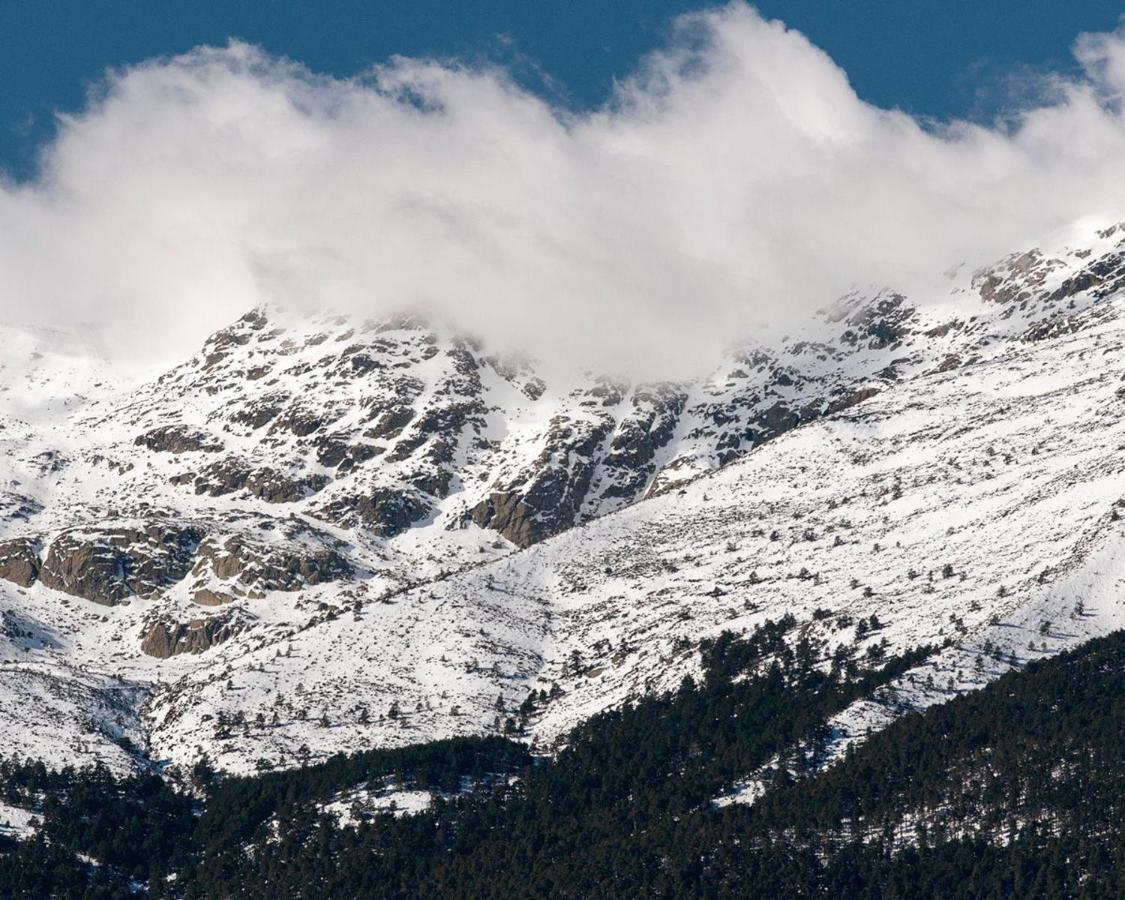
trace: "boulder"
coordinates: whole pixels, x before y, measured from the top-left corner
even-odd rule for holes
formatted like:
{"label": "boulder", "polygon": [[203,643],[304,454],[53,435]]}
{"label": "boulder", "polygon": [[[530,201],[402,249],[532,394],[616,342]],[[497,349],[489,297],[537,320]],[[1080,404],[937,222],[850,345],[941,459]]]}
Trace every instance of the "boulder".
{"label": "boulder", "polygon": [[30,587],[38,578],[40,567],[38,542],[30,538],[14,538],[0,542],[0,578],[24,587]]}

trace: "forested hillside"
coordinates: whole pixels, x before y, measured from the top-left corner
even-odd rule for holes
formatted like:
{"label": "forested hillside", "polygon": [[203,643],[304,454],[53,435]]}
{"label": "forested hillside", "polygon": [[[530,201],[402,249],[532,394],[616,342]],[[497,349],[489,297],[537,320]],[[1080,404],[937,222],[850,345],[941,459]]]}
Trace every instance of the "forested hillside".
{"label": "forested hillside", "polygon": [[[339,757],[309,769],[241,778],[219,777],[202,764],[179,790],[154,777],[118,780],[106,772],[52,774],[39,765],[4,765],[2,801],[12,808],[32,808],[39,820],[34,838],[3,841],[0,886],[6,896],[116,897],[128,892],[149,896],[452,897],[589,896],[1113,897],[1125,890],[1125,715],[1125,633],[1118,633],[1000,678],[983,690],[899,720],[820,773],[812,764],[828,717],[939,649],[925,646],[900,657],[817,667],[818,649],[784,619],[742,638],[727,634],[705,645],[703,679],[594,718],[570,734],[567,749],[552,759],[534,759],[523,745],[500,738],[466,739]],[[727,784],[773,761],[775,781],[755,804],[714,804]],[[370,786],[391,785],[395,796],[427,796],[418,810],[371,803]]]}

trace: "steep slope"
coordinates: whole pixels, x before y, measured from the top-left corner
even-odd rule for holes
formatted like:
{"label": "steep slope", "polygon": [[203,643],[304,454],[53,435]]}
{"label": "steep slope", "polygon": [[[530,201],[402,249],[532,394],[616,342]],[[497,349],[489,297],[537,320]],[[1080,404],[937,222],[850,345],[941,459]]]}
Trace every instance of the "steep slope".
{"label": "steep slope", "polygon": [[[1124,493],[1119,395],[1124,231],[1113,227],[1070,249],[1020,254],[918,302],[889,292],[846,297],[787,338],[733,350],[709,377],[690,384],[634,385],[604,376],[550,384],[527,361],[501,361],[473,342],[409,318],[367,323],[258,309],[210,339],[199,356],[131,393],[86,404],[60,422],[12,422],[3,435],[13,503],[0,549],[4,727],[21,755],[131,764],[133,749],[185,766],[205,755],[220,768],[290,765],[335,751],[524,728],[529,739],[551,743],[575,723],[634,694],[673,685],[698,666],[698,642],[724,628],[740,630],[789,613],[842,657],[949,640],[952,646],[885,694],[838,717],[835,749],[908,705],[924,705],[989,680],[1018,658],[1045,655],[1122,624],[1116,588],[1123,559],[1116,502]],[[29,696],[54,717],[47,733]]]}
{"label": "steep slope", "polygon": [[933,650],[821,672],[815,665],[817,644],[803,639],[788,647],[794,620],[788,619],[739,638],[727,633],[703,646],[703,678],[590,719],[567,736],[568,747],[548,759],[535,759],[524,745],[497,737],[459,739],[333,757],[319,765],[241,778],[217,778],[203,766],[192,771],[190,792],[150,775],[115,780],[103,770],[55,773],[33,764],[0,764],[0,883],[17,896],[76,894],[185,896],[274,895],[506,897],[767,896],[923,897],[1120,896],[1125,877],[1121,816],[1125,718],[1115,715],[1125,680],[1125,632],[1121,631],[1007,675],[988,686],[895,722],[825,773],[810,772],[807,759],[792,757],[793,778],[779,771],[756,805],[718,808],[707,797],[742,766],[764,763],[773,749],[815,732],[826,713],[875,688]]}

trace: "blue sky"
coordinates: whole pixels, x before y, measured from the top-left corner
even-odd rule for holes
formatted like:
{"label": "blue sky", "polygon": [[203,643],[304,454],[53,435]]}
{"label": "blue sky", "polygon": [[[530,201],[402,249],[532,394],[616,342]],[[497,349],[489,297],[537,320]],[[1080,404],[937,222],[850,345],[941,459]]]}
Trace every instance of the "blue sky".
{"label": "blue sky", "polygon": [[[315,3],[292,0],[205,2],[185,0],[0,0],[0,166],[20,179],[31,173],[37,149],[53,132],[53,111],[80,109],[87,86],[109,68],[236,37],[301,61],[317,72],[348,76],[395,53],[499,60],[511,66],[521,80],[563,104],[583,109],[603,102],[615,78],[630,73],[640,55],[664,42],[671,17],[703,5],[677,0],[572,0],[536,3],[525,0],[479,0],[475,2],[325,0]],[[1073,69],[1069,48],[1078,32],[1112,30],[1123,10],[1120,1],[1104,0],[764,0],[756,5],[768,17],[779,18],[804,33],[846,70],[859,96],[878,105],[936,117],[987,117],[1004,96],[1007,76],[1013,72]]]}
{"label": "blue sky", "polygon": [[[667,359],[682,361],[685,376],[737,336],[783,327],[857,286],[891,286],[913,297],[949,289],[944,272],[974,270],[1014,251],[1078,239],[1125,218],[1125,30],[1107,3],[943,2],[939,4],[764,0],[760,12],[736,3],[678,15],[686,6],[621,1],[440,6],[424,0],[401,6],[226,2],[221,16],[196,3],[0,2],[0,164],[11,176],[0,180],[0,317],[46,324],[97,323],[121,356],[191,353],[208,334],[260,303],[392,313],[417,308],[481,335],[491,345],[578,367],[670,374]],[[87,107],[83,91],[102,86]]]}

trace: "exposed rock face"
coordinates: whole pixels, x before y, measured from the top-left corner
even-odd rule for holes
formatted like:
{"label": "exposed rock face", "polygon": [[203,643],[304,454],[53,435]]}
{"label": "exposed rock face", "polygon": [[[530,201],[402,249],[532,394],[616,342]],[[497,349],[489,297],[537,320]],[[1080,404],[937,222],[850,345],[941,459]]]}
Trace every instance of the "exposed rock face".
{"label": "exposed rock face", "polygon": [[368,493],[355,496],[344,496],[316,510],[317,517],[344,527],[365,527],[384,537],[394,537],[407,529],[416,521],[429,513],[431,506],[417,492],[406,490],[398,491],[376,487]]}
{"label": "exposed rock face", "polygon": [[[1009,313],[1045,303],[1055,306],[1085,292],[1097,300],[1125,288],[1125,251],[1115,249],[1103,254],[1090,256],[1087,263],[1075,270],[1063,259],[1047,256],[1037,249],[1025,252],[1011,255],[997,264],[976,274],[971,282],[984,302],[1013,307],[1005,313]],[[1100,234],[1103,239],[1120,233],[1119,225]],[[1060,279],[1055,275],[1069,269],[1071,273]]]}
{"label": "exposed rock face", "polygon": [[1073,314],[1065,316],[1048,317],[1032,324],[1021,336],[1024,341],[1034,342],[1052,339],[1075,333],[1098,325],[1106,311],[1104,308],[1096,307],[1090,309],[1084,309]]}
{"label": "exposed rock face", "polygon": [[153,429],[137,437],[134,443],[153,451],[177,454],[189,452],[203,452],[207,453],[220,452],[223,448],[222,442],[206,432],[183,425],[170,425]]}
{"label": "exposed rock face", "polygon": [[497,490],[471,510],[472,521],[481,526],[494,529],[518,546],[527,547],[550,534],[549,527],[536,521],[538,510],[527,502],[521,494],[511,490]]}
{"label": "exposed rock face", "polygon": [[244,490],[250,495],[270,503],[293,503],[312,495],[324,488],[331,481],[327,476],[319,474],[294,477],[268,467],[254,467],[243,460],[233,457],[229,457],[205,467],[194,480],[195,493],[218,497]]}
{"label": "exposed rock face", "polygon": [[[211,576],[229,585],[229,591],[234,596],[262,597],[271,590],[290,591],[307,586],[349,577],[353,574],[353,567],[339,551],[325,546],[310,546],[295,542],[273,543],[257,542],[239,534],[222,539],[208,537],[198,547],[198,558],[191,573],[198,577]],[[226,600],[224,594],[209,589],[195,594],[196,601],[206,605]]]}
{"label": "exposed rock face", "polygon": [[1054,302],[1069,298],[1088,290],[1097,298],[1105,297],[1122,289],[1125,285],[1125,252],[1115,252],[1095,259],[1087,266],[1062,282],[1060,286],[1051,294],[1049,299]]}
{"label": "exposed rock face", "polygon": [[386,457],[387,462],[400,464],[403,479],[418,490],[439,499],[446,496],[453,478],[455,459],[472,434],[479,434],[484,428],[484,418],[488,411],[482,399],[483,388],[480,377],[480,366],[471,349],[462,341],[458,341],[443,355],[449,369],[435,383],[429,399],[404,428]]}
{"label": "exposed rock face", "polygon": [[202,587],[194,590],[191,596],[192,601],[197,604],[204,606],[218,606],[232,602],[235,598],[233,595],[224,593],[207,588]]}
{"label": "exposed rock face", "polygon": [[384,449],[357,439],[352,432],[338,432],[319,436],[313,443],[317,449],[316,458],[318,463],[327,468],[337,468],[337,475],[345,475],[364,463],[382,454]]}
{"label": "exposed rock face", "polygon": [[273,422],[270,428],[270,434],[287,431],[299,437],[307,437],[329,427],[343,415],[344,407],[338,404],[318,404],[298,400],[285,409]]}
{"label": "exposed rock face", "polygon": [[869,349],[883,349],[899,343],[909,332],[908,323],[915,312],[900,294],[890,293],[877,296],[874,301],[860,306],[847,319],[848,328],[840,338],[844,344],[861,344]]}
{"label": "exposed rock face", "polygon": [[288,399],[288,395],[277,393],[271,393],[256,399],[250,399],[242,403],[230,416],[231,422],[243,426],[249,430],[254,431],[263,427],[277,417],[282,411]]}
{"label": "exposed rock face", "polygon": [[0,542],[0,578],[14,583],[22,587],[30,587],[39,575],[40,563],[37,542],[29,538],[16,538]]}
{"label": "exposed rock face", "polygon": [[206,369],[214,368],[236,349],[249,343],[254,336],[254,332],[259,332],[269,323],[262,309],[254,309],[231,326],[212,335],[204,346],[202,367]]}
{"label": "exposed rock face", "polygon": [[594,485],[601,498],[627,501],[642,495],[657,470],[656,454],[671,441],[684,410],[688,395],[683,386],[672,384],[641,385],[632,393],[630,410],[620,422],[611,440]]}
{"label": "exposed rock face", "polygon": [[1004,305],[1021,303],[1032,297],[1037,289],[1041,288],[1052,270],[1062,265],[1061,261],[1046,259],[1038,249],[1011,255],[996,265],[975,275],[972,284],[984,302]]}
{"label": "exposed rock face", "polygon": [[488,497],[471,510],[472,519],[476,524],[492,528],[517,545],[525,548],[574,524],[590,486],[596,463],[598,449],[606,440],[614,424],[610,416],[594,414],[590,418],[578,419],[563,416],[555,417],[550,424],[543,449],[533,463],[507,482],[494,485]]}
{"label": "exposed rock face", "polygon": [[187,653],[195,654],[203,652],[233,637],[245,629],[248,623],[241,616],[220,614],[195,619],[185,622],[176,622],[158,618],[147,627],[143,635],[141,645],[142,652],[150,656],[166,659],[178,654]]}
{"label": "exposed rock face", "polygon": [[413,408],[401,406],[396,406],[380,411],[376,414],[370,426],[365,433],[365,436],[374,439],[391,439],[397,436],[412,420],[415,414]]}
{"label": "exposed rock face", "polygon": [[201,605],[216,606],[244,596],[259,597],[272,590],[288,591],[352,576],[355,570],[331,537],[302,525],[290,526],[295,538],[282,537],[273,542],[261,541],[237,533],[222,537],[207,536],[203,525],[155,520],[130,527],[92,526],[68,530],[53,538],[40,560],[39,538],[23,537],[0,542],[0,577],[27,588],[37,580],[47,587],[109,606],[135,596],[150,598],[193,574],[204,581],[191,590],[192,599]]}
{"label": "exposed rock face", "polygon": [[[879,393],[879,389],[872,387],[867,387],[845,392],[831,400],[824,409],[824,415],[831,415],[843,411],[875,396]],[[948,367],[955,368],[959,361],[954,360]]]}
{"label": "exposed rock face", "polygon": [[134,528],[81,528],[63,532],[52,541],[38,572],[39,580],[47,587],[106,605],[113,605],[133,595],[148,597],[184,578],[190,569],[196,549],[204,533],[200,527],[186,524],[155,522]]}

